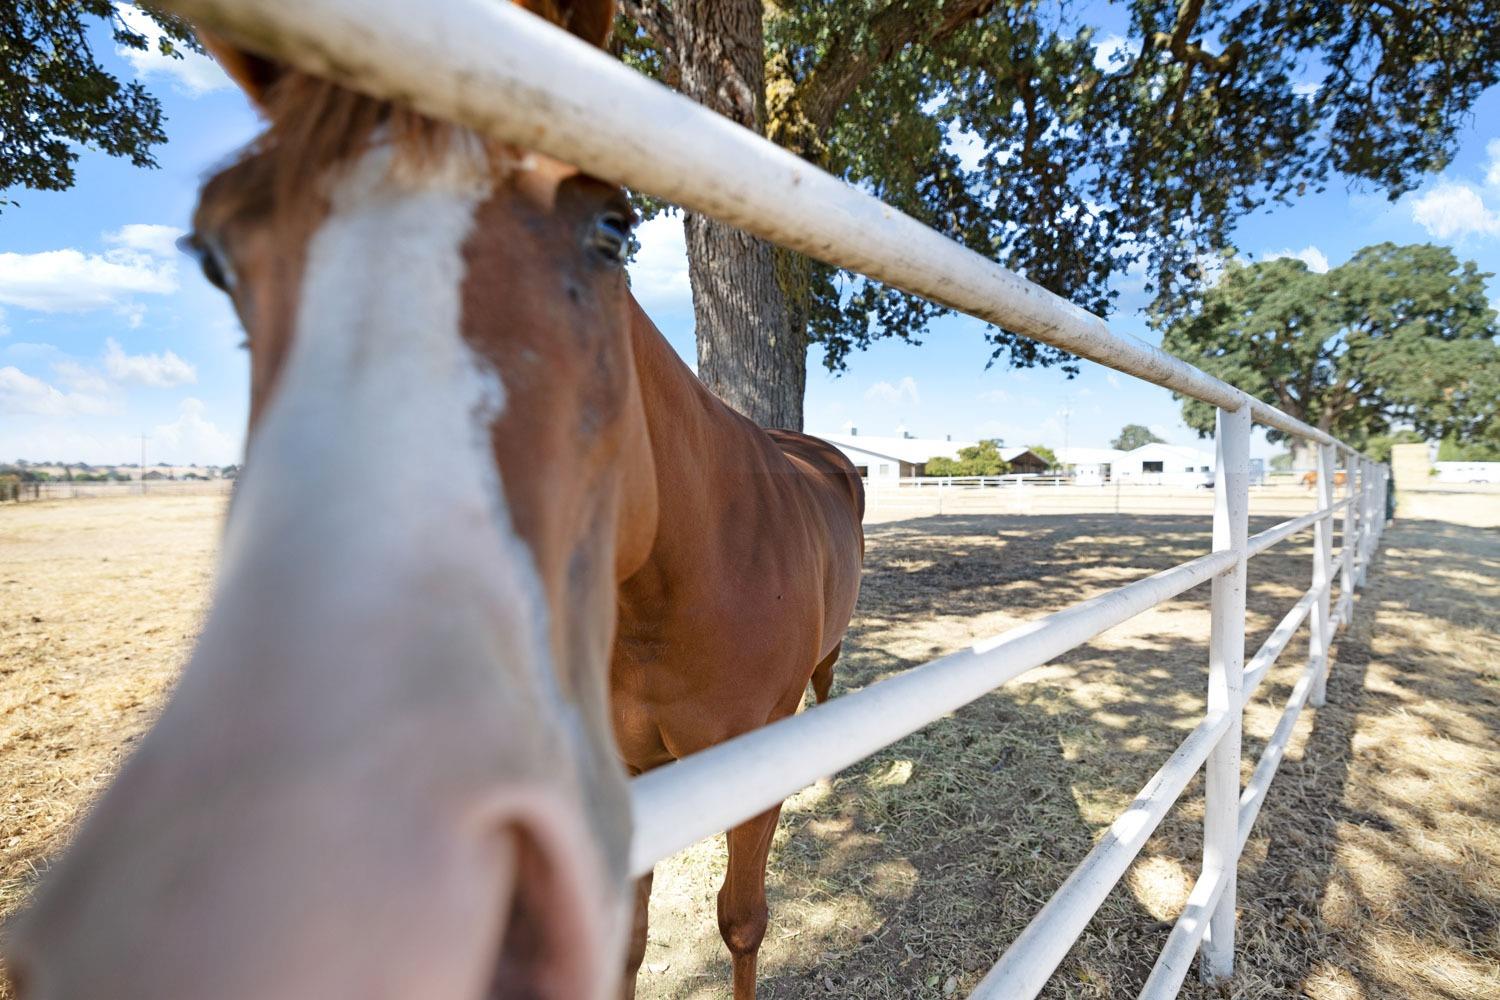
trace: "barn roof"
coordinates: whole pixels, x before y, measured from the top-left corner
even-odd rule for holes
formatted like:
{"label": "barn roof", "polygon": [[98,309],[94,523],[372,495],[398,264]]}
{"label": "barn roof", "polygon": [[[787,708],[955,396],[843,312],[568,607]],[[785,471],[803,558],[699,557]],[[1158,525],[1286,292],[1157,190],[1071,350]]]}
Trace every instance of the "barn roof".
{"label": "barn roof", "polygon": [[814,435],[843,449],[854,450],[913,464],[923,463],[936,456],[957,457],[959,449],[971,446],[975,442],[935,439],[818,433]]}
{"label": "barn roof", "polygon": [[1158,460],[1179,461],[1196,466],[1208,465],[1212,467],[1215,463],[1214,457],[1211,453],[1187,447],[1158,442],[1154,442],[1135,449],[1127,454],[1131,461]]}

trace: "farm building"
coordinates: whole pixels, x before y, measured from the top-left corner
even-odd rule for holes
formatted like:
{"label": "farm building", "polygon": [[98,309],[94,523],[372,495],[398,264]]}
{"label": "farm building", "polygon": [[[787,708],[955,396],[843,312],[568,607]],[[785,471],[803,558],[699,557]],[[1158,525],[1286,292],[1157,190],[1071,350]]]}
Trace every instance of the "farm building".
{"label": "farm building", "polygon": [[1500,462],[1482,462],[1440,461],[1434,464],[1437,481],[1441,483],[1500,483]]}
{"label": "farm building", "polygon": [[1009,473],[1023,475],[1036,475],[1046,473],[1049,469],[1048,462],[1039,455],[1027,448],[1012,447],[999,449],[1002,458],[1009,466]]}
{"label": "farm building", "polygon": [[1059,463],[1076,485],[1102,485],[1113,482],[1140,485],[1190,486],[1211,485],[1215,458],[1209,453],[1189,448],[1161,443],[1152,443],[1128,452],[1115,449],[1087,448],[1063,448],[1057,450]]}
{"label": "farm building", "polygon": [[[847,434],[817,434],[840,449],[855,465],[865,479],[873,483],[894,483],[902,478],[920,477],[927,474],[925,466],[930,459],[940,456],[957,458],[960,449],[972,446],[977,442],[918,438],[909,436],[891,437],[864,436],[857,433]],[[1021,447],[1001,448],[999,452],[1012,474],[1031,475],[1045,473],[1048,468],[1047,461],[1029,449]]]}
{"label": "farm building", "polygon": [[1115,475],[1122,483],[1141,485],[1159,485],[1192,487],[1212,485],[1215,460],[1211,453],[1190,448],[1162,443],[1151,443],[1126,453],[1119,459],[1114,469]]}
{"label": "farm building", "polygon": [[1056,449],[1058,462],[1065,474],[1070,475],[1076,485],[1100,485],[1112,481],[1120,463],[1128,453],[1114,449],[1070,447]]}
{"label": "farm building", "polygon": [[847,434],[820,433],[816,435],[839,448],[854,464],[864,478],[873,484],[896,484],[900,479],[925,475],[925,463],[936,455],[957,458],[959,449],[970,446],[976,442],[919,438],[907,436],[893,437],[859,435],[857,431]]}

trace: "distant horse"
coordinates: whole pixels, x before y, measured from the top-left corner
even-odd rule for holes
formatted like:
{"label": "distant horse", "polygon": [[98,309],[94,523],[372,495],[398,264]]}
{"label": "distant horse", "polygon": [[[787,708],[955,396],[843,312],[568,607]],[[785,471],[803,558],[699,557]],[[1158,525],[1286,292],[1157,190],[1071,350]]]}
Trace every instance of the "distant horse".
{"label": "distant horse", "polygon": [[[1300,481],[1300,485],[1310,490],[1316,487],[1319,478],[1316,470],[1312,470],[1304,473]],[[1347,481],[1347,472],[1339,470],[1334,473],[1333,483],[1335,487],[1343,487]]]}
{"label": "distant horse", "polygon": [[[22,998],[596,998],[632,989],[644,947],[649,880],[628,880],[629,804],[626,778],[795,712],[810,682],[822,701],[859,588],[863,496],[856,471],[836,449],[800,433],[763,431],[720,404],[684,366],[631,297],[623,267],[632,216],[624,192],[578,171],[207,40],[270,121],[266,133],[204,188],[188,243],[234,303],[248,334],[252,390],[246,470],[229,514],[213,609],[171,702],[6,937],[6,968]],[[732,952],[736,997],[753,997],[756,955],[767,921],[763,871],[779,809],[732,829],[718,924]],[[615,11],[608,0],[536,0],[535,6],[594,44],[607,38]]]}

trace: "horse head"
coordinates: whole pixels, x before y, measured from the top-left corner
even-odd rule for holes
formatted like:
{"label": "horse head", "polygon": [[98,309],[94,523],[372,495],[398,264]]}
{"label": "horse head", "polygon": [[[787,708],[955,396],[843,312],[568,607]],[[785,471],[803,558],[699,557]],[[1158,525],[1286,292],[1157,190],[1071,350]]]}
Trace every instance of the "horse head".
{"label": "horse head", "polygon": [[[246,331],[251,365],[251,412],[244,473],[230,508],[212,610],[164,713],[96,806],[6,941],[8,970],[22,998],[439,998],[599,996],[616,988],[627,921],[629,796],[610,732],[607,677],[619,582],[646,558],[656,526],[655,478],[631,349],[632,304],[623,265],[632,213],[622,191],[573,169],[209,40],[210,46],[266,116],[266,132],[203,188],[188,246],[232,301]],[[596,44],[609,34],[612,2],[536,2],[533,7]]]}

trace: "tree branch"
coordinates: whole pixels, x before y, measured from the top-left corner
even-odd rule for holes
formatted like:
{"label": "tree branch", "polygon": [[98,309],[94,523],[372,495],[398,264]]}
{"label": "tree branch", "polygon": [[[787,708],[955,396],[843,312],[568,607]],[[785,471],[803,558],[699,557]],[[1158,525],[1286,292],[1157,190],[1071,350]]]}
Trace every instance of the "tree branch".
{"label": "tree branch", "polygon": [[1153,44],[1170,52],[1176,60],[1189,66],[1200,66],[1218,73],[1224,73],[1233,70],[1243,56],[1245,48],[1241,41],[1235,39],[1221,54],[1213,54],[1204,49],[1201,44],[1190,39],[1199,22],[1204,4],[1203,0],[1182,0],[1171,32],[1155,32],[1150,36]]}
{"label": "tree branch", "polygon": [[643,29],[661,55],[672,83],[677,74],[677,38],[671,12],[658,0],[621,0],[621,11]]}
{"label": "tree branch", "polygon": [[838,111],[875,71],[901,51],[914,44],[932,45],[944,40],[993,9],[996,0],[953,0],[944,6],[935,19],[905,3],[894,1],[871,18],[866,36],[839,40],[805,78],[799,88],[798,102],[807,121],[821,134],[829,128]]}

